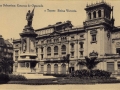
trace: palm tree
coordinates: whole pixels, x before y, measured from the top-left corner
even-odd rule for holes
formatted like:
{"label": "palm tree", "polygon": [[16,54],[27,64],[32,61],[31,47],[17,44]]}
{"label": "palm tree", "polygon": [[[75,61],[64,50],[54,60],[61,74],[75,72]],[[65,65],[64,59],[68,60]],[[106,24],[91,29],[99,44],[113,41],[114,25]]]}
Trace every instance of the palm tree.
{"label": "palm tree", "polygon": [[68,73],[69,71],[69,66],[70,58],[70,54],[65,55],[67,56],[63,56],[63,60],[68,63]]}
{"label": "palm tree", "polygon": [[101,62],[100,60],[97,60],[97,57],[88,58],[86,55],[85,60],[81,60],[78,64],[85,66],[86,66],[89,71],[91,71],[97,64]]}
{"label": "palm tree", "polygon": [[13,64],[13,60],[10,60],[4,57],[2,57],[0,61],[0,68],[2,73],[7,73],[5,74],[9,73],[13,72],[11,71]]}

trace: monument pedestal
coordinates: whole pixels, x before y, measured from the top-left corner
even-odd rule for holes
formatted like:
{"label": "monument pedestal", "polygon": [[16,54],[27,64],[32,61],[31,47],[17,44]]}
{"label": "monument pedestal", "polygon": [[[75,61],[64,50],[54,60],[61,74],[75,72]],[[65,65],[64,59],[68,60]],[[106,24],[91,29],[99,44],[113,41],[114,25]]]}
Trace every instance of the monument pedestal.
{"label": "monument pedestal", "polygon": [[36,50],[35,39],[37,35],[34,31],[34,29],[30,26],[26,25],[24,28],[22,33],[20,33],[21,39],[21,48],[20,53],[21,51],[20,56],[18,60],[18,67],[17,72],[22,74],[23,73],[36,73],[36,69],[35,69],[38,62],[37,57]]}

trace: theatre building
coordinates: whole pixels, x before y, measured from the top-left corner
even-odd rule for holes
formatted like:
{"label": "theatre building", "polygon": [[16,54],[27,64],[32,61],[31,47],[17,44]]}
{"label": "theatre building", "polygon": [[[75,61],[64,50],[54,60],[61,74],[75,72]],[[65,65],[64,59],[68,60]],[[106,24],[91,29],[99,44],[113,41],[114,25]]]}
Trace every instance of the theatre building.
{"label": "theatre building", "polygon": [[[97,59],[102,60],[95,68],[96,69],[104,70],[112,72],[114,74],[119,74],[120,72],[120,27],[118,27],[114,26],[114,22],[115,20],[113,16],[113,7],[107,4],[107,3],[103,1],[98,3],[95,4],[87,5],[85,9],[87,18],[83,23],[83,27],[77,27],[73,26],[71,21],[62,22],[58,22],[55,24],[46,26],[46,27],[35,30],[35,33],[38,35],[35,37],[35,41],[34,48],[31,48],[31,50],[35,51],[36,58],[33,58],[36,60],[36,64],[32,66],[35,66],[29,72],[28,68],[32,67],[30,66],[32,65],[27,62],[27,59],[22,61],[20,59],[22,51],[21,48],[23,48],[22,41],[21,41],[23,36],[19,39],[17,39],[13,41],[14,51],[14,61],[15,61],[14,65],[14,69],[13,73],[33,73],[54,74],[66,74],[71,72],[71,71],[83,69],[87,68],[78,64],[80,61],[86,59],[83,57],[87,56],[89,57],[97,55]],[[28,42],[28,46],[33,44],[29,43]],[[29,56],[27,53],[26,57]]]}

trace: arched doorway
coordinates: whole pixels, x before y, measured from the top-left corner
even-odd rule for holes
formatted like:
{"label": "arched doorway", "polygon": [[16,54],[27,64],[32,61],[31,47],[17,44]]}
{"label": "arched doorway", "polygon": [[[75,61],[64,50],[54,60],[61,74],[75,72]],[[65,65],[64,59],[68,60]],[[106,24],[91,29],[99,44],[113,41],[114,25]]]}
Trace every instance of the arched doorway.
{"label": "arched doorway", "polygon": [[63,64],[61,66],[61,74],[66,74],[66,66],[67,65]]}
{"label": "arched doorway", "polygon": [[51,65],[49,63],[47,66],[47,74],[50,74],[51,72]]}
{"label": "arched doorway", "polygon": [[58,64],[55,64],[54,67],[54,74],[58,74]]}

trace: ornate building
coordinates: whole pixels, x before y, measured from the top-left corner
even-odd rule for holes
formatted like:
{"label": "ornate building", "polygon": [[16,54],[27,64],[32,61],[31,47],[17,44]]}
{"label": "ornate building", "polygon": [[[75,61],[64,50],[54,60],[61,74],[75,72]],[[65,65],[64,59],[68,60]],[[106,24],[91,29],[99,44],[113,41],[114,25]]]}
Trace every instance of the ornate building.
{"label": "ornate building", "polygon": [[12,40],[13,39],[7,40],[3,40],[5,39],[1,36],[3,35],[0,35],[0,72],[7,73],[12,73],[13,69],[12,71],[13,65],[13,46],[11,42],[10,44],[10,40]]}
{"label": "ornate building", "polygon": [[[30,73],[59,74],[66,74],[72,71],[81,69],[86,68],[78,64],[80,60],[84,60],[84,56],[89,56],[87,57],[96,56],[103,61],[97,65],[96,69],[106,70],[111,72],[117,75],[120,71],[120,43],[120,27],[115,27],[114,24],[113,11],[113,7],[112,7],[105,2],[103,1],[95,4],[87,5],[85,9],[87,17],[87,19],[83,22],[83,26],[81,27],[74,27],[72,26],[71,21],[61,22],[57,22],[57,23],[53,25],[49,25],[46,27],[40,29],[34,30],[37,35],[35,39],[35,44],[31,42],[28,44],[34,47],[30,49],[37,52],[34,53],[37,55],[36,60],[37,64],[35,64],[34,68],[30,71],[28,72]],[[24,53],[24,50],[20,49],[24,47],[22,37],[21,39],[17,39],[13,41],[14,47],[14,62],[15,60],[14,67],[14,73],[26,73],[27,72],[23,70],[29,67],[28,66],[26,62],[28,62],[27,60],[22,62],[24,64],[20,66],[21,60],[20,61],[21,55],[21,53]],[[19,72],[19,68],[24,68]],[[30,37],[29,35],[26,37]]]}

